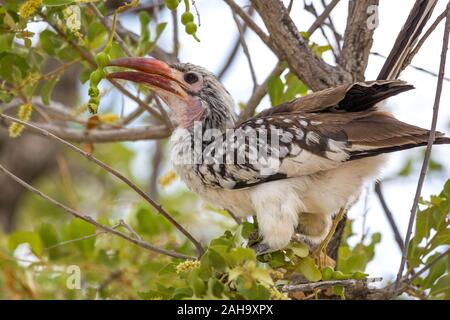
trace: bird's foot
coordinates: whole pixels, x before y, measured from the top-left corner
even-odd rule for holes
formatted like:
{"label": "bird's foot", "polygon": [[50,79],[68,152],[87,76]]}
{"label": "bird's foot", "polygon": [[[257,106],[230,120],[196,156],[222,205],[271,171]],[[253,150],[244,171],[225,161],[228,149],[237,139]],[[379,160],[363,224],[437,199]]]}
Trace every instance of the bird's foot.
{"label": "bird's foot", "polygon": [[319,264],[319,268],[323,266],[323,261],[328,259],[329,258],[327,254],[327,247],[333,236],[336,230],[338,224],[343,217],[345,213],[345,209],[341,208],[336,216],[330,229],[327,235],[324,240],[320,243],[320,245],[314,252],[315,257]]}
{"label": "bird's foot", "polygon": [[268,244],[259,242],[261,243],[257,243],[251,246],[250,248],[254,250],[257,256],[266,254],[274,251]]}

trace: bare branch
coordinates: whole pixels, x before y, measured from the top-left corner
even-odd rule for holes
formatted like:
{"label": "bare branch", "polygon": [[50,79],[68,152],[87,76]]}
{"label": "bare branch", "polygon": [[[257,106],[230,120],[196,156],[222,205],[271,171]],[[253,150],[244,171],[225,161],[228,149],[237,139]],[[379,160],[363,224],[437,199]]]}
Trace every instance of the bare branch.
{"label": "bare branch", "polygon": [[340,280],[324,281],[307,283],[303,284],[289,285],[285,285],[280,288],[280,292],[296,292],[313,291],[317,289],[321,289],[330,288],[337,285],[345,287],[361,285],[365,286],[369,283],[380,282],[384,279],[380,277],[375,278],[368,278],[361,280],[350,279],[344,280]]}
{"label": "bare branch", "polygon": [[[170,131],[164,126],[159,125],[145,126],[134,128],[97,129],[85,130],[74,129],[46,123],[37,123],[29,122],[34,125],[32,126],[29,131],[35,133],[46,136],[47,135],[40,130],[44,130],[61,138],[62,139],[78,143],[105,143],[114,142],[133,141],[155,139],[162,139],[167,137],[170,135]],[[10,121],[1,120],[4,125],[9,125]],[[34,129],[34,127],[39,129]]]}
{"label": "bare branch", "polygon": [[400,32],[388,57],[377,79],[396,79],[406,66],[404,62],[409,54],[413,50],[413,46],[418,39],[423,29],[430,17],[437,2],[437,0],[416,0],[415,4],[412,9],[403,27]]}
{"label": "bare branch", "polygon": [[328,64],[314,54],[308,46],[307,42],[300,34],[294,23],[290,17],[288,12],[281,1],[277,0],[250,0],[262,18],[268,30],[275,45],[274,52],[278,53],[279,58],[286,61],[293,72],[310,88],[315,91],[335,86],[342,83],[351,82],[351,75],[338,66],[334,67]]}
{"label": "bare branch", "polygon": [[172,47],[173,55],[176,57],[178,57],[179,51],[179,29],[177,9],[172,11],[171,12],[173,28],[172,43],[173,43]]}
{"label": "bare branch", "polygon": [[379,199],[381,205],[391,227],[394,234],[395,239],[401,251],[403,251],[404,246],[402,238],[400,232],[394,219],[393,215],[388,206],[383,194],[381,186],[381,182],[377,182],[376,184],[375,182],[375,192],[377,195]]}
{"label": "bare branch", "polygon": [[[286,68],[282,62],[278,62],[272,71],[266,78],[263,83],[256,88],[251,96],[248,101],[245,108],[242,111],[239,118],[239,122],[243,122],[253,115],[257,107],[261,101],[267,93],[267,85],[270,78],[280,76]],[[330,2],[330,8],[327,7],[324,12],[317,18],[322,20],[324,16],[326,18],[325,11],[329,17],[329,15],[335,6]],[[318,29],[313,26],[317,25],[316,20],[308,29],[308,33],[311,35]]]}
{"label": "bare branch", "polygon": [[406,262],[407,256],[407,250],[412,234],[413,225],[415,220],[418,204],[428,167],[433,144],[436,136],[436,129],[438,117],[444,77],[450,31],[450,2],[449,2],[446,9],[447,13],[443,39],[438,79],[433,110],[432,122],[424,158],[415,195],[411,211],[407,230],[404,242],[404,247],[402,251],[402,257],[394,289],[394,297],[398,290],[400,282]]}
{"label": "bare branch", "polygon": [[281,62],[278,62],[274,69],[272,71],[263,83],[256,88],[250,98],[245,107],[240,114],[239,118],[239,122],[242,122],[253,116],[254,112],[261,101],[267,93],[267,88],[268,82],[270,78],[280,76],[285,69],[285,68]]}
{"label": "bare branch", "polygon": [[68,207],[33,187],[9,171],[0,164],[0,170],[5,174],[28,190],[36,194],[47,201],[64,210],[69,213],[75,217],[87,222],[106,232],[113,234],[126,240],[136,245],[145,249],[176,258],[181,259],[194,259],[193,257],[189,256],[179,253],[161,248],[150,244],[141,240],[132,238],[125,234],[118,231],[111,227],[109,227],[98,222],[89,216]]}
{"label": "bare branch", "polygon": [[[308,34],[312,34],[311,30],[314,31],[318,29],[320,29],[327,43],[331,46],[333,55],[334,56],[336,61],[338,60],[339,55],[335,48],[332,44],[326,32],[324,27],[326,26],[325,19],[329,18],[329,14],[325,15],[319,15],[313,3],[308,4],[307,5],[306,0],[304,0],[304,6],[305,10],[310,12],[311,13],[316,17],[316,20],[308,31],[307,30]],[[340,51],[340,49],[339,42],[337,42],[337,46]],[[326,6],[325,10],[329,10],[327,8]],[[331,6],[334,3],[330,3]]]}
{"label": "bare branch", "polygon": [[275,48],[272,43],[270,38],[254,21],[251,16],[247,13],[238,5],[233,1],[235,0],[224,0],[230,7],[233,12],[240,16],[240,18],[244,21],[246,25],[252,29],[259,37],[269,48],[273,49]]}
{"label": "bare branch", "polygon": [[447,13],[445,9],[436,19],[420,39],[417,44],[414,48],[408,55],[404,62],[402,67],[401,70],[404,70],[412,61],[415,55],[419,52],[421,48],[428,38],[434,31],[440,23],[445,18]]}
{"label": "bare branch", "polygon": [[[112,22],[108,23],[109,18],[104,17],[103,15],[98,9],[94,3],[88,3],[88,5],[91,9],[93,12],[106,28],[108,29],[109,33],[112,33],[112,29],[111,26]],[[114,38],[118,43],[124,52],[130,57],[133,55],[126,44],[125,43],[121,36],[116,32],[115,32],[113,36]]]}
{"label": "bare branch", "polygon": [[312,34],[320,27],[329,16],[331,12],[336,6],[338,4],[340,0],[332,0],[325,8],[324,10],[317,18],[307,31],[307,33],[311,35]]}
{"label": "bare branch", "polygon": [[[241,35],[239,34],[232,47],[228,56],[220,70],[217,74],[218,79],[221,80],[227,72],[234,61],[236,57],[239,50],[239,48],[241,44]],[[243,27],[242,33],[245,38],[248,29],[248,25],[244,22],[242,29]],[[247,12],[247,13],[251,18],[255,10],[251,6]]]}
{"label": "bare branch", "polygon": [[246,42],[244,34],[244,30],[235,13],[232,14],[232,15],[238,29],[239,36],[243,51],[247,59],[252,79],[254,87],[253,86],[253,91],[255,91],[258,85],[257,80],[256,73],[252,62],[251,55]]}
{"label": "bare branch", "polygon": [[155,201],[135,184],[121,173],[83,150],[53,134],[46,130],[12,117],[0,113],[0,118],[7,119],[21,124],[27,128],[31,128],[39,132],[46,137],[53,139],[62,144],[68,147],[99,166],[119,179],[126,184],[138,194],[160,213],[194,244],[200,256],[204,252],[202,245],[182,226],[166,211],[162,207],[162,206]]}
{"label": "bare branch", "polygon": [[447,250],[435,258],[420,270],[409,278],[407,279],[407,283],[410,283],[418,277],[428,270],[439,261],[444,258],[448,256],[450,253],[450,249],[447,249]]}
{"label": "bare branch", "polygon": [[347,24],[346,30],[344,36],[344,42],[341,54],[338,61],[340,65],[352,75],[354,81],[364,81],[364,74],[367,67],[369,55],[373,42],[373,35],[375,28],[369,28],[367,21],[369,16],[368,9],[371,6],[378,6],[379,0],[351,0],[349,4]]}
{"label": "bare branch", "polygon": [[[409,63],[406,67],[412,68],[416,70],[424,73],[437,78],[438,76],[438,74],[422,67],[416,65],[410,64]],[[378,52],[371,52],[370,54],[381,58],[386,59],[387,57]],[[450,78],[448,77],[444,77],[444,80],[450,82]]]}

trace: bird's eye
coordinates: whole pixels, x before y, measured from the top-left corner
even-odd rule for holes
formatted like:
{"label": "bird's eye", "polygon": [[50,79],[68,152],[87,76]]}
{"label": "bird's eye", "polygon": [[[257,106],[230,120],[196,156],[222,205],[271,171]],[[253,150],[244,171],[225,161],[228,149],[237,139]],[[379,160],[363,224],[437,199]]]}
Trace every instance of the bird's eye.
{"label": "bird's eye", "polygon": [[189,84],[193,84],[199,81],[199,78],[197,74],[191,72],[184,74],[184,80]]}

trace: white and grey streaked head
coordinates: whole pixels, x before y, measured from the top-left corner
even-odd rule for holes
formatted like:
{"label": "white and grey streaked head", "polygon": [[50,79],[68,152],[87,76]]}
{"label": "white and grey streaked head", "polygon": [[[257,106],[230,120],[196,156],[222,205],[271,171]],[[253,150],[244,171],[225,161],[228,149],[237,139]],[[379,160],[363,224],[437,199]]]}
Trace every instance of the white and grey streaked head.
{"label": "white and grey streaked head", "polygon": [[196,121],[201,121],[205,129],[213,128],[224,131],[228,128],[233,128],[236,120],[234,109],[234,103],[229,93],[215,76],[204,68],[188,63],[180,63],[170,64],[151,58],[122,58],[111,62],[109,66],[124,67],[137,71],[126,71],[107,74],[109,78],[129,80],[147,85],[167,104],[175,116],[179,126],[186,129],[191,129]]}

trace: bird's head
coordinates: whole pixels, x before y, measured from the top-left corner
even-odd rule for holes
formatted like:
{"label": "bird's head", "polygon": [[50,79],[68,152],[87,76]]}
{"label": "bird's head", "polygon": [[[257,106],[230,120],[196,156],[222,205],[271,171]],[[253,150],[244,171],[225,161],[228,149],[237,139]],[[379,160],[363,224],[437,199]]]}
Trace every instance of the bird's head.
{"label": "bird's head", "polygon": [[111,79],[123,79],[146,85],[168,105],[174,115],[179,126],[186,129],[191,129],[196,121],[201,121],[204,127],[222,130],[234,127],[235,121],[234,103],[230,95],[224,87],[212,73],[201,67],[186,63],[169,64],[153,58],[121,58],[110,62],[109,66],[128,68],[132,70],[110,73],[106,76]]}

